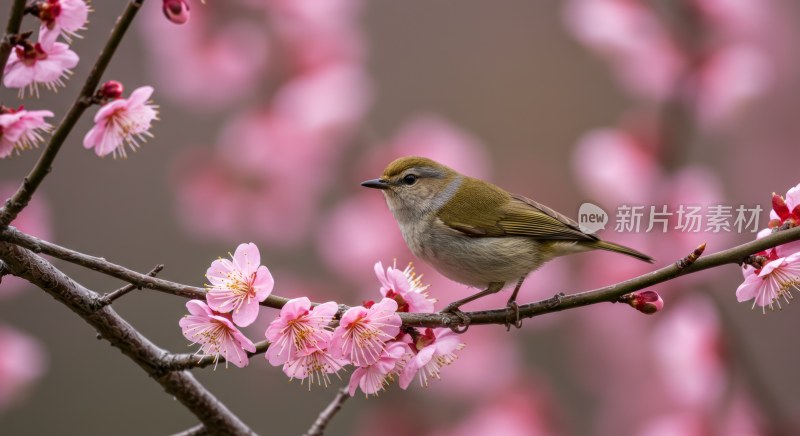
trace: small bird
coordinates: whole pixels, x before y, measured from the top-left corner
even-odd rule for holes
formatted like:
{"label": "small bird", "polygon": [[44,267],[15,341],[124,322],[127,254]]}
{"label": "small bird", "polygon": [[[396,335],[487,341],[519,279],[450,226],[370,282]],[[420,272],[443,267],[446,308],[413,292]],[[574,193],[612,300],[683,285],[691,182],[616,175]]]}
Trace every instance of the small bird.
{"label": "small bird", "polygon": [[442,274],[454,281],[484,290],[450,304],[442,311],[456,314],[461,320],[465,332],[469,325],[469,317],[459,310],[460,306],[479,298],[500,291],[508,284],[517,283],[508,303],[516,317],[515,326],[520,327],[519,313],[516,298],[520,288],[527,275],[555,257],[597,249],[622,253],[652,264],[653,258],[633,249],[601,240],[596,236],[582,232],[576,222],[544,205],[522,196],[509,193],[501,188],[485,181],[463,175],[446,166],[427,158],[410,156],[397,159],[389,164],[380,178],[364,181],[361,186],[382,190],[388,206],[399,225],[403,238],[414,255],[429,264]]}

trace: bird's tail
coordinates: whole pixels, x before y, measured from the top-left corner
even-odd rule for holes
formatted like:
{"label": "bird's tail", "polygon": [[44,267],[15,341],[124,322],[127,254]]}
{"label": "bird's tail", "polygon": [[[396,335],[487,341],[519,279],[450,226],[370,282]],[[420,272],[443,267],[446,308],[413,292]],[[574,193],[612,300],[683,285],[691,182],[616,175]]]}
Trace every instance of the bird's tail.
{"label": "bird's tail", "polygon": [[625,254],[634,257],[638,259],[646,262],[653,263],[654,259],[651,257],[636,250],[617,244],[605,241],[597,241],[585,244],[594,249],[599,249]]}

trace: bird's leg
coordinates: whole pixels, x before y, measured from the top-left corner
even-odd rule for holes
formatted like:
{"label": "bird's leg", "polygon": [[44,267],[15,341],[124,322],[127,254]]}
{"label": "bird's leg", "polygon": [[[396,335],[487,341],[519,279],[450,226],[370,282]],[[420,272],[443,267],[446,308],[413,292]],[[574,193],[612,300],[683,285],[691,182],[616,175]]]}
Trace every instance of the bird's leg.
{"label": "bird's leg", "polygon": [[[522,324],[520,317],[519,311],[519,307],[516,301],[517,296],[522,284],[527,276],[524,276],[519,279],[513,292],[507,303],[507,307],[513,311],[514,315],[514,321],[513,325],[517,328],[521,328]],[[507,331],[509,331],[511,324],[510,322],[506,322]]]}
{"label": "bird's leg", "polygon": [[462,334],[468,330],[471,319],[458,308],[463,305],[487,295],[495,293],[501,290],[504,285],[504,282],[493,282],[484,290],[468,297],[451,303],[440,312],[451,313],[459,317],[462,322],[458,325],[463,325],[464,329],[459,329],[457,324],[456,326],[451,325],[450,328],[456,333]]}

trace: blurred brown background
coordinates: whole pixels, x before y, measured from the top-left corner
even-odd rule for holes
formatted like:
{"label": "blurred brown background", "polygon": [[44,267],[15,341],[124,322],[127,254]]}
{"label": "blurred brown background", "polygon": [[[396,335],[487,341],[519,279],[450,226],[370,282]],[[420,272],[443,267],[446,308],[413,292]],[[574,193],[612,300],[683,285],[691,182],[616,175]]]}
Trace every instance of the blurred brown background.
{"label": "blurred brown background", "polygon": [[[616,124],[632,101],[615,83],[605,65],[566,34],[560,2],[449,0],[366,3],[363,23],[369,48],[368,69],[374,81],[375,100],[365,123],[369,133],[346,153],[357,158],[372,142],[387,139],[412,113],[436,112],[482,140],[489,147],[494,182],[572,215],[585,196],[575,185],[571,157],[577,139],[590,129]],[[161,108],[153,139],[126,160],[99,159],[81,147],[82,136],[90,127],[91,108],[64,145],[56,165],[39,193],[52,204],[55,242],[145,272],[160,262],[167,266],[160,277],[200,286],[209,261],[235,248],[235,244],[199,242],[185,233],[175,215],[169,168],[181,148],[212,145],[225,116],[192,113],[159,97],[157,89],[154,98]],[[169,397],[135,365],[101,340],[81,319],[33,287],[20,296],[0,301],[1,321],[31,334],[46,344],[50,370],[22,401],[0,415],[2,434],[166,434],[193,426],[197,419]],[[800,84],[790,58],[776,87],[722,137],[700,135],[691,145],[690,160],[707,165],[720,174],[729,204],[760,204],[767,209],[770,192],[781,192],[800,181],[796,165]],[[259,356],[246,369],[226,368],[196,370],[197,377],[250,426],[262,434],[297,434],[303,432],[336,392],[287,383],[280,369],[268,366]],[[792,342],[800,321],[797,307],[764,316],[735,301],[734,292],[741,279],[736,267],[728,266],[713,285],[734,328],[732,341],[749,355],[756,375],[789,417],[800,407],[798,366],[800,358]],[[548,380],[564,433],[592,434],[598,398],[579,384],[565,342],[579,340],[572,332],[578,313],[547,315],[562,322],[511,332],[531,374]],[[139,291],[113,305],[123,316],[158,345],[176,351],[189,351],[176,322],[185,313],[183,300],[153,291]],[[74,45],[82,60],[67,88],[28,104],[29,109],[52,109],[59,120],[74,96],[124,2],[96,2],[88,31]],[[353,398],[331,425],[329,434],[352,434],[364,416],[397,400],[405,402],[398,411],[409,410],[408,397],[421,402],[410,409],[427,408],[446,412],[426,419],[441,423],[457,419],[461,409],[450,405],[447,395],[434,396],[417,387],[414,394],[394,388],[375,399]],[[286,295],[279,271],[287,271],[333,289],[331,295],[353,304],[360,295],[319,266],[311,241],[285,254],[259,243],[265,262],[276,275],[275,294]],[[122,80],[128,91],[151,82],[139,31],[135,28],[122,44],[104,79]],[[122,285],[119,281],[60,262],[55,263],[92,290],[105,293]],[[323,200],[328,206],[360,188],[351,164],[339,165],[334,188]],[[33,164],[39,152],[29,152],[0,163],[0,180],[20,180]],[[790,31],[800,22],[800,11],[795,1],[772,2]],[[579,289],[569,287],[521,297],[523,301]],[[16,104],[14,92],[2,88],[0,101]],[[749,241],[753,235],[735,235],[733,243]],[[0,22],[6,22],[7,8],[0,6]],[[144,8],[160,8],[160,2],[149,0]],[[635,312],[619,310],[620,316],[635,316]],[[260,341],[262,332],[252,331],[251,337]],[[783,42],[796,50],[795,39]]]}

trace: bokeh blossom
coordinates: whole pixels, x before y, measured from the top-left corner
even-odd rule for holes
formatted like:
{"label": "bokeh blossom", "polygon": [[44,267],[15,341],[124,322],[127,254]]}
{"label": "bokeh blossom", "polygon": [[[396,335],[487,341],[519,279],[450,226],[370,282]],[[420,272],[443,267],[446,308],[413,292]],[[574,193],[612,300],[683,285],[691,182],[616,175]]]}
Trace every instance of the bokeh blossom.
{"label": "bokeh blossom", "polygon": [[255,346],[233,323],[228,314],[222,314],[214,311],[204,302],[200,300],[191,300],[185,304],[190,313],[178,321],[184,336],[189,340],[201,346],[200,350],[205,355],[211,355],[215,357],[215,364],[220,357],[240,368],[248,366],[249,360],[246,352],[255,352]]}
{"label": "bokeh blossom", "polygon": [[330,346],[331,351],[334,356],[347,359],[357,366],[366,366],[375,363],[381,356],[385,348],[384,343],[396,337],[400,333],[401,320],[397,313],[397,303],[393,299],[386,298],[368,307],[360,306],[352,307],[343,314],[339,325],[334,331]]}
{"label": "bokeh blossom", "polygon": [[383,297],[393,299],[397,302],[398,306],[397,312],[418,312],[429,313],[434,311],[434,304],[436,300],[429,297],[427,292],[428,286],[421,283],[421,276],[415,274],[412,264],[410,264],[403,270],[396,269],[396,265],[387,267],[385,271],[381,262],[376,262],[374,269],[380,283],[381,283],[380,292]]}
{"label": "bokeh blossom", "polygon": [[166,18],[170,21],[176,24],[183,24],[189,21],[190,13],[190,8],[188,4],[185,0],[164,0],[162,6],[162,10]]}
{"label": "bokeh blossom", "polygon": [[103,105],[94,117],[94,126],[84,137],[83,144],[86,149],[94,149],[96,155],[102,157],[112,153],[114,159],[118,156],[127,157],[125,145],[135,152],[147,138],[154,136],[150,133],[151,123],[158,118],[157,106],[151,104],[149,100],[153,92],[153,88],[149,86],[143,86],[133,91],[128,99],[120,98]]}
{"label": "bokeh blossom", "polygon": [[388,385],[392,380],[394,375],[399,374],[403,366],[405,361],[410,355],[408,344],[398,341],[390,343],[386,346],[378,360],[370,365],[358,367],[352,373],[348,386],[349,393],[352,397],[358,388],[367,396],[372,395],[376,395]]}
{"label": "bokeh blossom", "polygon": [[232,319],[238,325],[243,327],[252,324],[255,320],[259,311],[259,303],[263,301],[271,294],[274,284],[274,280],[268,268],[260,264],[261,260],[260,253],[256,245],[252,243],[244,243],[239,245],[230,260],[221,258],[213,261],[205,274],[210,282],[206,296],[209,307],[216,311],[224,313],[232,312]]}
{"label": "bokeh blossom", "polygon": [[271,365],[278,366],[295,359],[300,355],[309,354],[314,351],[327,347],[332,335],[331,331],[328,326],[339,308],[335,302],[327,302],[311,308],[311,301],[306,296],[290,300],[282,307],[278,318],[270,323],[264,335],[271,343],[265,356]]}
{"label": "bokeh blossom", "polygon": [[71,73],[71,69],[78,64],[79,58],[77,54],[69,49],[67,44],[55,41],[58,35],[54,33],[49,34],[45,33],[41,35],[39,42],[32,44],[28,42],[16,46],[12,51],[4,70],[3,84],[9,88],[19,88],[19,96],[23,98],[26,88],[30,95],[39,97],[39,84],[52,91],[65,86],[64,79]]}
{"label": "bokeh blossom", "polygon": [[45,132],[50,130],[52,126],[44,120],[47,117],[52,117],[53,113],[47,110],[29,111],[22,108],[16,110],[4,107],[0,107],[0,158],[4,158],[9,156],[15,151],[19,151],[37,147],[42,140],[41,132]]}
{"label": "bokeh blossom", "polygon": [[399,384],[402,389],[406,389],[414,379],[419,378],[421,386],[427,386],[431,378],[438,379],[442,368],[454,362],[457,357],[456,352],[462,349],[465,345],[460,341],[460,336],[449,329],[445,328],[432,329],[428,328],[411,346],[413,355],[406,364],[399,378]]}
{"label": "bokeh blossom", "polygon": [[66,40],[70,43],[72,37],[79,37],[77,32],[84,29],[87,21],[90,8],[84,0],[39,0],[32,5],[34,13],[42,22],[41,32],[46,33],[51,32],[63,35]]}
{"label": "bokeh blossom", "polygon": [[0,325],[0,374],[0,412],[4,411],[16,402],[20,401],[27,391],[31,389],[34,383],[43,376],[47,369],[47,352],[38,341],[24,333],[7,326]]}

